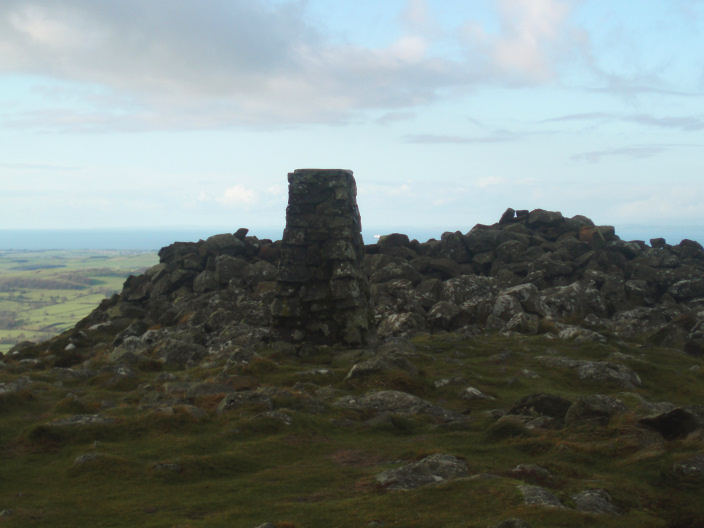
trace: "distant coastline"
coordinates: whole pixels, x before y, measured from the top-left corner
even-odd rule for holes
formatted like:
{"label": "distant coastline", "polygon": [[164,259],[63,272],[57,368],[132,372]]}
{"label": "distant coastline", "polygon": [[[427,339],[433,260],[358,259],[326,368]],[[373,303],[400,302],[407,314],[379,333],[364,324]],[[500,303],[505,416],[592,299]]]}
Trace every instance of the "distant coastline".
{"label": "distant coastline", "polygon": [[[0,230],[0,250],[81,250],[85,249],[157,251],[161,248],[177,241],[196,241],[217,234],[235,231],[237,229],[219,228],[170,228],[168,229],[70,229],[42,230],[38,229],[16,230]],[[704,226],[682,226],[632,225],[623,227],[616,226],[616,234],[623,240],[642,240],[649,244],[650,238],[665,238],[668,244],[677,245],[685,238],[704,244]],[[407,234],[411,238],[423,242],[432,238],[440,239],[443,231],[440,227],[434,229],[406,227],[379,228],[374,226],[363,229],[363,236],[366,244],[376,243],[376,236],[396,232]],[[284,229],[270,228],[251,229],[250,234],[262,239],[280,240]],[[472,227],[458,227],[456,230],[466,233]]]}

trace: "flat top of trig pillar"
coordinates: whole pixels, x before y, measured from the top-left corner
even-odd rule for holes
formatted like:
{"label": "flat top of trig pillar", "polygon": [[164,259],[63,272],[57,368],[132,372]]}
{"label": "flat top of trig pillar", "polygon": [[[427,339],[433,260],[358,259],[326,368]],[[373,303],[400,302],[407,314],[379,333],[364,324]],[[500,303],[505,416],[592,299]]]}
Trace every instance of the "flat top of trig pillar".
{"label": "flat top of trig pillar", "polygon": [[319,181],[329,179],[341,179],[354,181],[353,175],[353,171],[342,169],[298,169],[293,172],[288,174],[288,181],[291,182],[294,180],[299,181]]}

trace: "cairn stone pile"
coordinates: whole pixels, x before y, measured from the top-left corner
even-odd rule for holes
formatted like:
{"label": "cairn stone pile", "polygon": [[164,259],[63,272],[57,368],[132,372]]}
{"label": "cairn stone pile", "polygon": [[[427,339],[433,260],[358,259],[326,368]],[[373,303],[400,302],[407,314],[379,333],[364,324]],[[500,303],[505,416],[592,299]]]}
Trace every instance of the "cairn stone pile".
{"label": "cairn stone pile", "polygon": [[286,225],[281,246],[281,257],[275,295],[271,308],[273,326],[283,339],[295,342],[308,341],[323,344],[341,343],[355,345],[367,342],[370,332],[371,312],[368,283],[362,267],[364,252],[360,216],[356,201],[356,183],[350,170],[300,169],[288,174],[289,188],[289,202],[286,214]]}

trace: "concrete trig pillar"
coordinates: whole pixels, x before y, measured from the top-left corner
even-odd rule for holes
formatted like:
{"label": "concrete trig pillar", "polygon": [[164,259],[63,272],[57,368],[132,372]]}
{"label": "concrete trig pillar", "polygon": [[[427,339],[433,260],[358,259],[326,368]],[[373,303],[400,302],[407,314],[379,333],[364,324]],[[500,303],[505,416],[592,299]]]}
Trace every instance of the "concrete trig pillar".
{"label": "concrete trig pillar", "polygon": [[362,269],[364,247],[361,231],[361,220],[356,201],[356,185],[352,171],[337,169],[300,169],[288,174],[289,198],[275,298],[271,307],[273,326],[281,338],[295,342],[308,341],[321,344],[336,344],[358,345],[366,343],[373,327],[368,283]]}

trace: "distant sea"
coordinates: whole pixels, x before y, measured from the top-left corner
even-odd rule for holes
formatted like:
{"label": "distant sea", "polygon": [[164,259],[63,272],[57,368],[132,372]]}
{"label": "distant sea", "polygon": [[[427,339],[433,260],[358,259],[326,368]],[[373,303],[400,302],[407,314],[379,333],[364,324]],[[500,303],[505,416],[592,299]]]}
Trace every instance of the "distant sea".
{"label": "distant sea", "polygon": [[[0,230],[0,250],[50,250],[54,249],[69,250],[93,249],[100,250],[126,250],[155,251],[176,241],[196,241],[207,238],[215,234],[230,232],[227,228],[206,228],[200,229],[188,228],[144,229],[122,230],[115,229],[53,230]],[[623,240],[641,240],[649,243],[651,238],[665,238],[668,244],[676,245],[685,238],[704,244],[704,226],[634,226],[616,226],[616,234]],[[439,239],[443,232],[442,228],[433,229],[408,227],[385,228],[372,227],[363,229],[363,237],[366,244],[375,243],[377,236],[396,232],[406,234],[411,238],[424,242],[432,238]],[[257,230],[253,229],[248,233],[262,239],[280,240],[284,229],[264,228]],[[465,234],[471,228],[458,228]]]}

